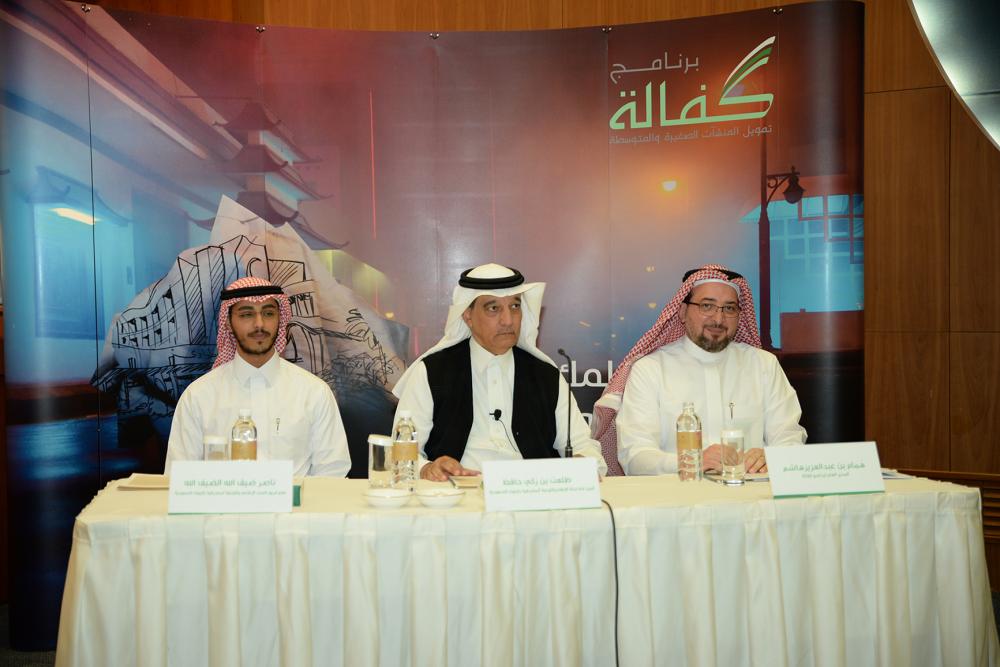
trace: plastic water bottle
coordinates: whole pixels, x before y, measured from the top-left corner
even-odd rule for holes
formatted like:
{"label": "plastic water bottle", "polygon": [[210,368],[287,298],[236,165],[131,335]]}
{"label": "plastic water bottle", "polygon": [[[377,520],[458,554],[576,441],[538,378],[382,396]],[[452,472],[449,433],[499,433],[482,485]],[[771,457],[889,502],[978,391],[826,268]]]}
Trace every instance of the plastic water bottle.
{"label": "plastic water bottle", "polygon": [[681,481],[697,481],[703,479],[702,464],[702,428],[700,419],[695,412],[693,403],[688,402],[683,405],[683,410],[676,421],[676,445],[678,461],[678,474]]}
{"label": "plastic water bottle", "polygon": [[393,434],[392,457],[394,472],[394,487],[405,489],[411,492],[415,490],[417,475],[418,444],[416,438],[416,429],[410,412],[405,410],[399,412],[399,418],[395,425]]}
{"label": "plastic water bottle", "polygon": [[244,408],[239,410],[239,418],[234,424],[231,437],[230,458],[234,460],[257,460],[257,429],[251,417],[251,409]]}

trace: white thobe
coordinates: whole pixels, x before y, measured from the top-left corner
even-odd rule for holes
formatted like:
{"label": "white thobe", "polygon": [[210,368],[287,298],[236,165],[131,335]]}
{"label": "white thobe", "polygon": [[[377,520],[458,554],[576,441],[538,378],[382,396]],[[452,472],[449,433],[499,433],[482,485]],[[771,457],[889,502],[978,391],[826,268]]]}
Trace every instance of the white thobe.
{"label": "white thobe", "polygon": [[257,429],[257,460],[293,460],[293,475],[345,476],[350,468],[350,456],[345,433],[336,400],[329,386],[320,378],[275,354],[259,369],[247,363],[237,354],[233,360],[216,368],[191,383],[181,396],[174,414],[169,438],[165,472],[169,475],[171,463],[177,460],[200,460],[204,457],[203,438],[207,435],[229,436],[241,408],[249,408]]}
{"label": "white thobe", "polygon": [[799,425],[801,410],[796,394],[773,354],[742,343],[730,343],[725,350],[715,353],[704,351],[686,336],[640,359],[632,366],[616,419],[619,461],[627,474],[660,474],[677,472],[676,421],[686,402],[692,402],[701,420],[703,448],[719,442],[722,429],[732,426],[744,430],[745,449],[767,446],[804,444],[807,432]]}
{"label": "white thobe", "polygon": [[[514,442],[511,423],[513,413],[514,365],[513,351],[509,350],[502,355],[494,355],[478,344],[474,339],[470,339],[470,359],[472,375],[472,396],[473,421],[461,463],[466,468],[481,470],[484,461],[522,459],[521,455]],[[560,374],[558,399],[555,411],[556,438],[553,447],[561,456],[565,449],[567,424],[567,406],[570,410],[570,433],[574,454],[597,459],[600,474],[605,475],[607,468],[598,442],[590,438],[590,432],[565,379]],[[411,412],[417,432],[420,454],[419,468],[427,462],[424,448],[433,426],[434,403],[427,379],[426,368],[421,360],[412,367],[411,377],[397,406],[396,420],[403,409]],[[493,417],[499,409],[499,420]]]}

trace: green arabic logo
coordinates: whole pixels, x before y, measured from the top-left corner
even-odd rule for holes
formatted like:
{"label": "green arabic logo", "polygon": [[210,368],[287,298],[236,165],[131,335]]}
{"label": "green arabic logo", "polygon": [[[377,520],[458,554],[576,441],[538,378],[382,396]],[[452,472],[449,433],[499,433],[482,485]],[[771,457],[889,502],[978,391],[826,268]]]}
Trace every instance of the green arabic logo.
{"label": "green arabic logo", "polygon": [[[767,106],[759,111],[725,114],[710,116],[706,114],[706,84],[700,84],[701,94],[688,101],[682,108],[678,118],[667,118],[666,82],[660,82],[658,87],[659,127],[666,127],[756,119],[764,117],[770,109],[775,95],[769,93],[746,95],[733,95],[737,87],[748,75],[768,62],[776,37],[772,36],[762,42],[743,58],[727,78],[717,105],[724,106],[763,103]],[[644,87],[643,119],[639,117],[637,100],[629,100],[616,110],[609,122],[611,130],[646,129],[653,127],[653,82],[647,82]],[[622,91],[618,94],[621,98],[636,97],[636,90]],[[645,71],[651,68],[639,70],[621,70],[622,72],[635,71]],[[627,120],[621,120],[627,114]]]}

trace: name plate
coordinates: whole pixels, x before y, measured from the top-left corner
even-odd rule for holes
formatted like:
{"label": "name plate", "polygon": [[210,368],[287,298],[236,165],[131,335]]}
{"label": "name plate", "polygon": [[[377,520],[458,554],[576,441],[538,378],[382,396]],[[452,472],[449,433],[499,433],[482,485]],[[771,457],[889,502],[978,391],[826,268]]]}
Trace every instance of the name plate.
{"label": "name plate", "polygon": [[870,493],[884,492],[885,488],[875,441],[831,444],[813,444],[802,446],[765,447],[764,450],[773,497]]}
{"label": "name plate", "polygon": [[482,471],[485,508],[486,512],[509,511],[595,508],[601,505],[596,459],[579,457],[567,459],[559,458],[484,462]]}
{"label": "name plate", "polygon": [[293,504],[292,462],[288,460],[268,460],[264,461],[175,461],[171,467],[168,501],[168,514],[278,513],[291,512]]}

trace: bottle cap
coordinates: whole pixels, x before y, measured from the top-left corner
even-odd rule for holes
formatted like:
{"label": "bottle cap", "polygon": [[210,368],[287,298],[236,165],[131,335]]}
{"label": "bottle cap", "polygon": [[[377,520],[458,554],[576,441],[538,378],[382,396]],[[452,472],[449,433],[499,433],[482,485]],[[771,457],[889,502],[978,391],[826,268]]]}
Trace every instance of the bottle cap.
{"label": "bottle cap", "polygon": [[247,408],[243,408],[239,409],[239,417],[242,418],[250,418],[252,412],[251,409]]}
{"label": "bottle cap", "polygon": [[386,435],[374,434],[370,434],[368,437],[368,442],[373,445],[377,446],[386,447],[391,447],[393,443],[392,438]]}

